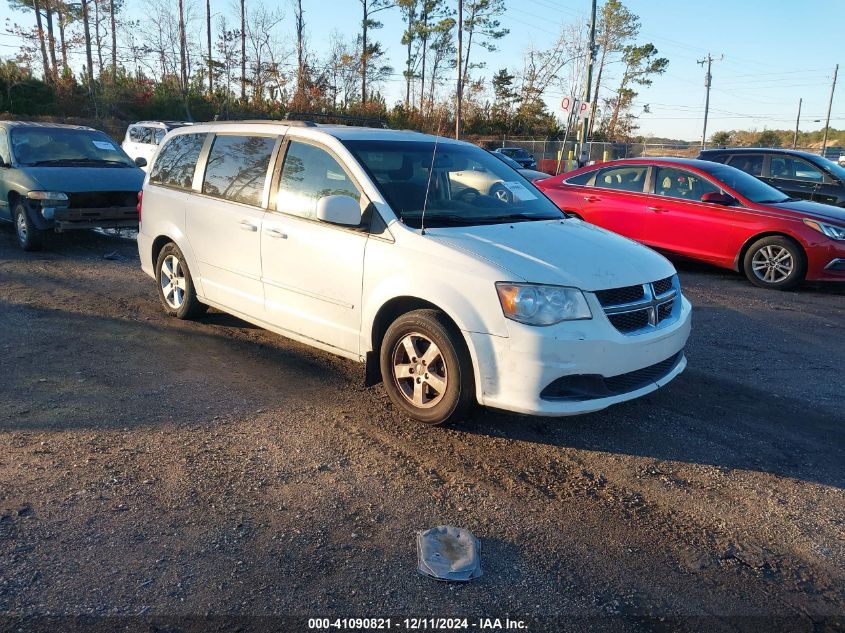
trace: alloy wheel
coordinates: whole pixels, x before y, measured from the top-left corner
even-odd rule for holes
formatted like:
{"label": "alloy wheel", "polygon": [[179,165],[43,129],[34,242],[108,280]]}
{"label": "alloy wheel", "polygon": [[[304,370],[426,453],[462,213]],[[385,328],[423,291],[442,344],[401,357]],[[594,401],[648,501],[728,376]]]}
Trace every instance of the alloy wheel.
{"label": "alloy wheel", "polygon": [[441,351],[431,339],[419,332],[412,332],[399,340],[394,349],[392,356],[393,379],[403,397],[415,407],[424,408],[434,407],[442,400],[447,388],[448,380],[447,368]]}
{"label": "alloy wheel", "polygon": [[752,269],[755,276],[763,282],[773,284],[782,282],[788,278],[793,272],[795,265],[793,257],[789,250],[782,246],[774,245],[766,245],[754,253],[752,260]]}
{"label": "alloy wheel", "polygon": [[179,259],[173,255],[168,255],[162,262],[160,274],[160,283],[163,296],[167,304],[173,309],[178,310],[184,302],[187,285],[186,284],[185,272]]}
{"label": "alloy wheel", "polygon": [[18,213],[16,219],[16,230],[18,239],[21,244],[27,243],[28,231],[26,219],[22,213]]}

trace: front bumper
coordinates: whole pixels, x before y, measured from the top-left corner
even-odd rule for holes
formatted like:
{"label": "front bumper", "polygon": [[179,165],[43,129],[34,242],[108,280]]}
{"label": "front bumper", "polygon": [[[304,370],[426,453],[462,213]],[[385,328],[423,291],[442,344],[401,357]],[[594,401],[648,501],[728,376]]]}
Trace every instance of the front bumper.
{"label": "front bumper", "polygon": [[[485,406],[531,415],[564,416],[588,413],[647,394],[665,385],[683,371],[687,363],[682,351],[690,334],[691,306],[683,297],[678,318],[671,324],[647,333],[628,335],[618,332],[600,311],[591,320],[566,322],[550,327],[531,327],[508,321],[509,337],[500,337],[476,333],[467,333],[478,371],[479,402]],[[646,384],[632,390],[607,396],[578,399],[541,398],[541,392],[561,377],[576,375],[595,375],[610,379],[658,365],[677,355],[677,360],[669,364],[667,371]]]}
{"label": "front bumper", "polygon": [[845,241],[837,241],[825,239],[807,249],[808,265],[806,279],[810,281],[845,281]]}
{"label": "front bumper", "polygon": [[53,215],[53,226],[58,231],[78,229],[103,228],[138,228],[138,212],[136,206],[130,207],[80,208],[56,208]]}

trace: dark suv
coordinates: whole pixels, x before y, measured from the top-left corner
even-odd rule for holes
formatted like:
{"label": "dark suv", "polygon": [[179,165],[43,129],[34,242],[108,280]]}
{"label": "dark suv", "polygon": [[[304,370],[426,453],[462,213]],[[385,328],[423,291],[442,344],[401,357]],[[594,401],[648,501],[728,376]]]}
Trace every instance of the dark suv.
{"label": "dark suv", "polygon": [[537,169],[537,163],[535,157],[522,147],[499,147],[492,151],[502,154],[512,159],[521,165],[522,168],[527,169]]}
{"label": "dark suv", "polygon": [[845,168],[816,154],[794,150],[774,148],[726,148],[722,149],[703,150],[699,155],[698,159],[723,163],[742,170],[775,187],[792,197],[806,199],[821,203],[845,207]]}

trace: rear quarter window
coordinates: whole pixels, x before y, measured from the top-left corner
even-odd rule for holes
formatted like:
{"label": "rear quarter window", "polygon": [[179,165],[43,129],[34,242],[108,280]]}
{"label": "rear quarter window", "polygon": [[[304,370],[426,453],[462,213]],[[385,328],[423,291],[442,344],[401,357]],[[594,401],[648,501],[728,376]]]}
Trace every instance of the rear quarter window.
{"label": "rear quarter window", "polygon": [[590,179],[595,173],[594,171],[590,171],[564,179],[564,183],[574,185],[586,185]]}
{"label": "rear quarter window", "polygon": [[206,138],[206,133],[200,134],[183,134],[172,137],[162,148],[150,172],[150,182],[156,184],[184,189],[191,188],[198,158]]}
{"label": "rear quarter window", "polygon": [[215,138],[209,154],[202,190],[204,194],[254,206],[260,206],[267,177],[268,168],[276,140],[275,137],[241,136],[220,135]]}

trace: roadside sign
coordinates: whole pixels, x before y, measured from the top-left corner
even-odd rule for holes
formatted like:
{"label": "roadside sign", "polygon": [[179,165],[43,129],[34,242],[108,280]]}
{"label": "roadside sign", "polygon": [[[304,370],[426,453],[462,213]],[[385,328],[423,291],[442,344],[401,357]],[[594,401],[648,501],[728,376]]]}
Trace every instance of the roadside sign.
{"label": "roadside sign", "polygon": [[587,116],[590,110],[591,106],[591,102],[578,102],[578,108],[576,114],[578,118],[583,118]]}
{"label": "roadside sign", "polygon": [[565,113],[570,114],[574,113],[576,117],[583,118],[588,115],[591,107],[591,103],[582,101],[569,97],[563,97],[561,101],[561,108]]}

